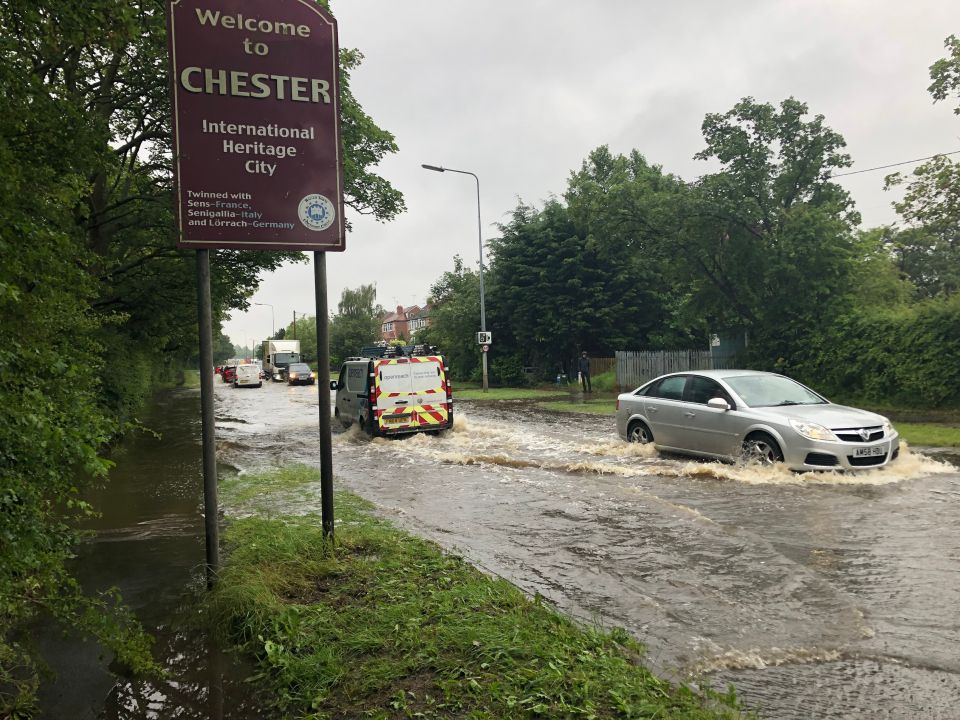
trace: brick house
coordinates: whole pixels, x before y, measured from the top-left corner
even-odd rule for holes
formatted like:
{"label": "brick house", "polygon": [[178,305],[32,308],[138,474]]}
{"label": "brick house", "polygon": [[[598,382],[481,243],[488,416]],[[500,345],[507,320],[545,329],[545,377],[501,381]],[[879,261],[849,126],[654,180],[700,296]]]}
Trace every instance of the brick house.
{"label": "brick house", "polygon": [[422,329],[429,326],[429,305],[422,307],[415,305],[405,308],[399,304],[395,311],[383,316],[381,328],[381,337],[386,342],[398,339],[409,341]]}

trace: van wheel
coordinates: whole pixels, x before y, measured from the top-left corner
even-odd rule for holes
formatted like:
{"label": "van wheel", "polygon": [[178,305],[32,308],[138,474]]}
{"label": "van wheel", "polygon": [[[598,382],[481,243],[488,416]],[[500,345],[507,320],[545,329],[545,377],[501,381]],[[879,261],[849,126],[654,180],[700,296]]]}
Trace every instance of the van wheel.
{"label": "van wheel", "polygon": [[369,420],[365,424],[364,430],[371,438],[378,437],[380,434],[378,430],[378,424],[376,418],[368,419]]}

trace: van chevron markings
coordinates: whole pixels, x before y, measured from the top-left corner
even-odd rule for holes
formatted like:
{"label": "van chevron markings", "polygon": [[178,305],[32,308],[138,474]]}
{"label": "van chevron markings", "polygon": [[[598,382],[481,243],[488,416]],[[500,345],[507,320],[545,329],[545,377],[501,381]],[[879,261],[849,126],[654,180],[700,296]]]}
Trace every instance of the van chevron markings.
{"label": "van chevron markings", "polygon": [[246,0],[241,13],[231,0],[170,0],[168,4],[168,31],[171,71],[179,248],[344,251],[345,234],[339,104],[337,21],[311,0]]}

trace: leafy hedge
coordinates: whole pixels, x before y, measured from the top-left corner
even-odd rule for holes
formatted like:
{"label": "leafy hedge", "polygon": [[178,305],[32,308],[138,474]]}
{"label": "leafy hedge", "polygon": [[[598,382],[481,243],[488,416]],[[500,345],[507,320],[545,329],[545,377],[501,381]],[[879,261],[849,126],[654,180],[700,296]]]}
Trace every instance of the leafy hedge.
{"label": "leafy hedge", "polygon": [[826,392],[875,402],[894,403],[913,408],[960,406],[960,302],[960,295],[894,308],[857,312],[841,318],[821,335],[812,337],[808,351],[788,364],[792,373]]}

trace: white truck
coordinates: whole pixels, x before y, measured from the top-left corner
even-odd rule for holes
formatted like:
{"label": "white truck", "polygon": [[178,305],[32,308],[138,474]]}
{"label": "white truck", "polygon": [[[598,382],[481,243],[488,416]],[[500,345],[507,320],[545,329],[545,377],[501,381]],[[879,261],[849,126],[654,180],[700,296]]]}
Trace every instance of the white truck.
{"label": "white truck", "polygon": [[263,368],[266,375],[276,382],[285,380],[288,366],[292,363],[301,362],[300,345],[300,340],[264,340],[263,345]]}

